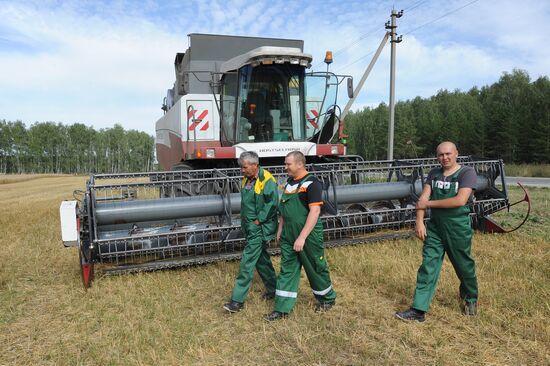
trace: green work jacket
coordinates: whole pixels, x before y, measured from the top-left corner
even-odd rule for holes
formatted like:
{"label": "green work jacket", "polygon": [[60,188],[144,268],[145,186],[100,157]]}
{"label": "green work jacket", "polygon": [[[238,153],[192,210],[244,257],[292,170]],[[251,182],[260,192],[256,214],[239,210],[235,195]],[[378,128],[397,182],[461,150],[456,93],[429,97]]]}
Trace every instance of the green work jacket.
{"label": "green work jacket", "polygon": [[278,224],[277,220],[278,194],[276,181],[270,172],[262,168],[260,168],[256,181],[253,188],[248,190],[245,188],[249,180],[246,176],[242,181],[241,190],[241,227],[245,235],[248,236],[257,230],[257,225],[253,223],[257,219],[260,223],[261,233],[264,241],[272,240],[275,236]]}

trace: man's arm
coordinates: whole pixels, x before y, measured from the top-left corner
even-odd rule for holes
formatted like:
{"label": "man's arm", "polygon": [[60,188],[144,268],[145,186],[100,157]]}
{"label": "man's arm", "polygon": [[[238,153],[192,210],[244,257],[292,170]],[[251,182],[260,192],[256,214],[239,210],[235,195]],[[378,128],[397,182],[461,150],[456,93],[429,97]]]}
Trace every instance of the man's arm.
{"label": "man's arm", "polygon": [[477,177],[475,170],[469,167],[465,167],[462,173],[458,177],[459,188],[456,196],[442,200],[432,201],[422,201],[417,203],[417,208],[454,208],[461,207],[466,205],[471,195],[473,190],[476,187]]}
{"label": "man's arm", "polygon": [[260,224],[266,221],[275,214],[278,204],[279,197],[278,199],[277,185],[273,180],[269,179],[265,184],[264,188],[262,193],[264,198],[264,204],[257,214],[257,220],[256,224]]}
{"label": "man's arm", "polygon": [[[418,204],[417,203],[416,212],[416,220],[415,233],[418,238],[425,241],[426,233],[426,229],[424,221],[425,213],[425,209],[418,208]],[[429,201],[431,193],[431,187],[429,184],[425,184],[422,192],[419,198],[419,202],[422,201]]]}
{"label": "man's arm", "polygon": [[315,226],[321,211],[321,205],[309,205],[309,212],[305,224],[298,237],[294,243],[293,249],[298,252],[302,251],[305,244],[305,241]]}
{"label": "man's arm", "polygon": [[433,201],[425,200],[419,200],[416,205],[417,211],[418,209],[435,208],[455,208],[465,206],[472,192],[472,188],[459,188],[457,195],[453,197],[440,200],[431,200]]}
{"label": "man's arm", "polygon": [[279,222],[276,236],[276,240],[279,241],[280,241],[280,239],[284,222],[284,220],[282,216],[279,216]]}

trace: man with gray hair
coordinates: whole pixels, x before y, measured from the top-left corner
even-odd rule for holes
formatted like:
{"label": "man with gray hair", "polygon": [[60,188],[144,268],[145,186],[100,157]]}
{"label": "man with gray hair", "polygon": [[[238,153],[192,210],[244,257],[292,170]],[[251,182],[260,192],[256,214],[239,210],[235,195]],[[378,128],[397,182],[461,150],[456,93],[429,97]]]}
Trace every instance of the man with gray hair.
{"label": "man with gray hair", "polygon": [[252,282],[255,269],[257,270],[266,288],[263,299],[274,299],[276,284],[276,274],[267,249],[269,241],[275,238],[277,227],[277,218],[278,196],[276,180],[268,171],[260,167],[258,154],[250,150],[240,155],[238,162],[244,177],[241,186],[241,229],[246,239],[246,243],[240,264],[239,272],[237,276],[230,301],[223,306],[225,310],[231,313],[238,312],[242,309]]}

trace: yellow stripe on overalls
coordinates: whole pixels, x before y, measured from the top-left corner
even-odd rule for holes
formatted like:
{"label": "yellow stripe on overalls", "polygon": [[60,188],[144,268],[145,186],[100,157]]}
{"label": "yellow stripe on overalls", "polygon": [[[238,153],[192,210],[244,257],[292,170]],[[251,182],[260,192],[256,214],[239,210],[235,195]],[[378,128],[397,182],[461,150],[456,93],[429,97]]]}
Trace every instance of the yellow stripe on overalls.
{"label": "yellow stripe on overalls", "polygon": [[255,185],[254,190],[256,194],[260,194],[264,188],[266,183],[271,179],[272,181],[276,183],[275,179],[274,178],[271,173],[265,170],[264,171],[264,180],[260,181],[260,179],[257,179]]}

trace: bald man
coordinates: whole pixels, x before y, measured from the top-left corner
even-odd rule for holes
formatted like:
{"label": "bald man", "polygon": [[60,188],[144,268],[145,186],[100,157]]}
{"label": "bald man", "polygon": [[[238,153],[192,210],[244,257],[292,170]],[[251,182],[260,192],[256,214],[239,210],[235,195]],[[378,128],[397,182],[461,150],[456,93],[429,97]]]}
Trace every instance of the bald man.
{"label": "bald man", "polygon": [[[474,260],[471,254],[471,248],[472,230],[470,220],[470,205],[473,199],[473,191],[476,187],[477,175],[474,169],[470,167],[462,166],[457,163],[458,151],[454,143],[447,141],[440,144],[437,148],[437,158],[441,166],[430,171],[416,206],[416,236],[424,241],[423,250],[423,260],[417,274],[417,281],[412,306],[407,310],[395,313],[396,317],[402,320],[423,322],[435,292],[445,252],[451,262],[460,281],[459,294],[464,304],[464,314],[472,316],[477,315],[477,305],[478,291]],[[426,227],[424,223],[425,209],[431,209],[430,219]]]}

